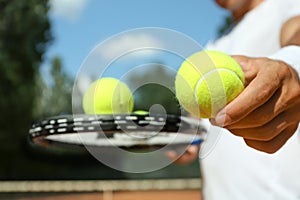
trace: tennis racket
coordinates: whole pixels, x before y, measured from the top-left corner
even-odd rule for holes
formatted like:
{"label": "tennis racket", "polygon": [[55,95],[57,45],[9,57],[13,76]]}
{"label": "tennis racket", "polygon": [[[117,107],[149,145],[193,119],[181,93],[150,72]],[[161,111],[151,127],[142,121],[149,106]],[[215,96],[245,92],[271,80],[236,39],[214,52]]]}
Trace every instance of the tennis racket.
{"label": "tennis racket", "polygon": [[185,147],[188,145],[199,145],[203,140],[203,135],[206,131],[199,123],[199,121],[192,118],[174,115],[162,115],[158,114],[154,115],[124,114],[120,114],[112,115],[109,114],[105,115],[66,115],[51,117],[40,121],[33,124],[29,131],[29,135],[30,141],[37,145],[46,146],[61,146],[69,148],[95,147],[102,148],[108,148],[112,146],[130,150],[153,150],[167,146],[171,148]]}

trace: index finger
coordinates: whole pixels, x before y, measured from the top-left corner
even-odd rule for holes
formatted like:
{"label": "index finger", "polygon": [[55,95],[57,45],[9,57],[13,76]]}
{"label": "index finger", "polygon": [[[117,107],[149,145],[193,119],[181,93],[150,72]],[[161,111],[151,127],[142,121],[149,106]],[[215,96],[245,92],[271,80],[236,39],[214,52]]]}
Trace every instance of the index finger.
{"label": "index finger", "polygon": [[243,71],[245,78],[245,85],[247,86],[256,76],[258,72],[258,69],[252,61],[251,63],[251,58],[246,56],[236,55],[232,55],[231,57],[236,60],[241,67]]}
{"label": "index finger", "polygon": [[[265,59],[260,59],[260,60],[243,57],[241,62],[240,58],[236,59],[242,68],[245,73],[246,82],[248,80],[247,86],[242,93],[231,102],[222,109],[217,115],[215,119],[216,124],[223,127],[231,124],[240,120],[246,116],[254,110],[262,105],[270,99],[279,87],[279,80],[274,77],[270,72],[266,66],[271,64],[269,60]],[[263,65],[263,67],[260,66]]]}

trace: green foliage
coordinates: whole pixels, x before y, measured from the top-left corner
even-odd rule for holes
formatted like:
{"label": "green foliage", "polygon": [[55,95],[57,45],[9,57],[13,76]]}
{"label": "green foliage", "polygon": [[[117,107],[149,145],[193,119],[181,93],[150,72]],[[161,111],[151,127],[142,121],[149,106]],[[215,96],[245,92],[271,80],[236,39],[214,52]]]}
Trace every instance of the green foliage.
{"label": "green foliage", "polygon": [[[165,109],[166,113],[173,114],[180,114],[181,110],[177,99],[175,95],[174,88],[175,74],[172,74],[165,70],[166,68],[159,64],[154,64],[151,68],[151,70],[147,70],[142,73],[137,74],[133,75],[129,78],[129,84],[131,88],[137,88],[133,92],[135,103],[134,110],[142,110],[149,111],[152,105],[159,104]],[[161,109],[157,108],[156,112],[161,113]],[[154,111],[155,113],[155,107],[153,107]]]}
{"label": "green foliage", "polygon": [[[14,132],[14,134],[21,134],[27,130],[28,126],[32,119],[32,108],[35,102],[35,78],[39,69],[42,57],[51,38],[50,30],[50,26],[47,15],[48,9],[48,5],[46,0],[8,0],[4,1],[1,1],[0,12],[0,89],[2,96],[0,103],[0,109],[2,112],[2,116],[0,119],[1,132],[4,131]],[[12,127],[7,121],[13,122],[19,125]]]}
{"label": "green foliage", "polygon": [[220,27],[219,27],[217,32],[219,37],[220,37],[230,32],[234,26],[234,21],[232,15],[228,15],[228,16],[224,18],[223,23]]}
{"label": "green foliage", "polygon": [[45,84],[45,82],[40,75],[37,78],[38,93],[37,96],[38,101],[34,107],[34,115],[36,119],[41,119],[47,117],[63,114],[72,114],[72,92],[73,80],[64,72],[62,62],[60,57],[56,56],[51,61],[51,84]]}
{"label": "green foliage", "polygon": [[53,80],[54,84],[50,87],[51,93],[51,97],[49,101],[49,105],[51,105],[51,107],[48,114],[51,116],[65,113],[71,114],[72,112],[72,91],[73,81],[63,70],[61,59],[59,57],[55,57],[52,61],[52,66],[51,73]]}
{"label": "green foliage", "polygon": [[0,0],[0,92],[1,96],[0,101],[0,108],[1,112],[0,123],[0,137],[1,141],[0,150],[3,162],[1,166],[6,172],[6,176],[9,176],[11,167],[16,163],[20,156],[19,152],[24,138],[27,137],[28,129],[33,119],[33,112],[32,108],[36,102],[36,78],[43,55],[48,45],[51,40],[50,25],[47,14],[49,9],[48,4],[48,0]]}

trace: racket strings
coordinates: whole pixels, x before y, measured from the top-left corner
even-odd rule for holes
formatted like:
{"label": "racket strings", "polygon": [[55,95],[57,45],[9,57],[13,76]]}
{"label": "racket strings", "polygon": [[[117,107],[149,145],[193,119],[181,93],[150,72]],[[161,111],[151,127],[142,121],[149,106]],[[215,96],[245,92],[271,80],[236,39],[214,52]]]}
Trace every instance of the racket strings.
{"label": "racket strings", "polygon": [[197,121],[187,118],[170,115],[165,116],[159,115],[129,115],[123,114],[121,115],[72,115],[53,117],[34,124],[32,126],[29,132],[30,137],[32,141],[40,141],[44,140],[56,143],[81,145],[104,146],[110,146],[114,145],[127,147],[131,146],[156,145],[166,145],[173,142],[175,144],[191,144],[198,143],[203,140],[199,137],[195,137],[200,129],[198,128],[199,124]]}

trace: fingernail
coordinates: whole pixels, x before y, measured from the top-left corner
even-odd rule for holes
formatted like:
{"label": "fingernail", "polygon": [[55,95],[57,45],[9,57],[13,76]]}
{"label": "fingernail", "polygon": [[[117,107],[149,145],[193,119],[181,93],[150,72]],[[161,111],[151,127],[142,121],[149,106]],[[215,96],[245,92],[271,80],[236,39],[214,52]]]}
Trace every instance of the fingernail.
{"label": "fingernail", "polygon": [[227,126],[229,123],[230,125],[231,120],[229,116],[227,115],[225,114],[227,113],[221,112],[218,114],[217,115],[215,119],[215,121],[217,124],[218,125],[222,127]]}

